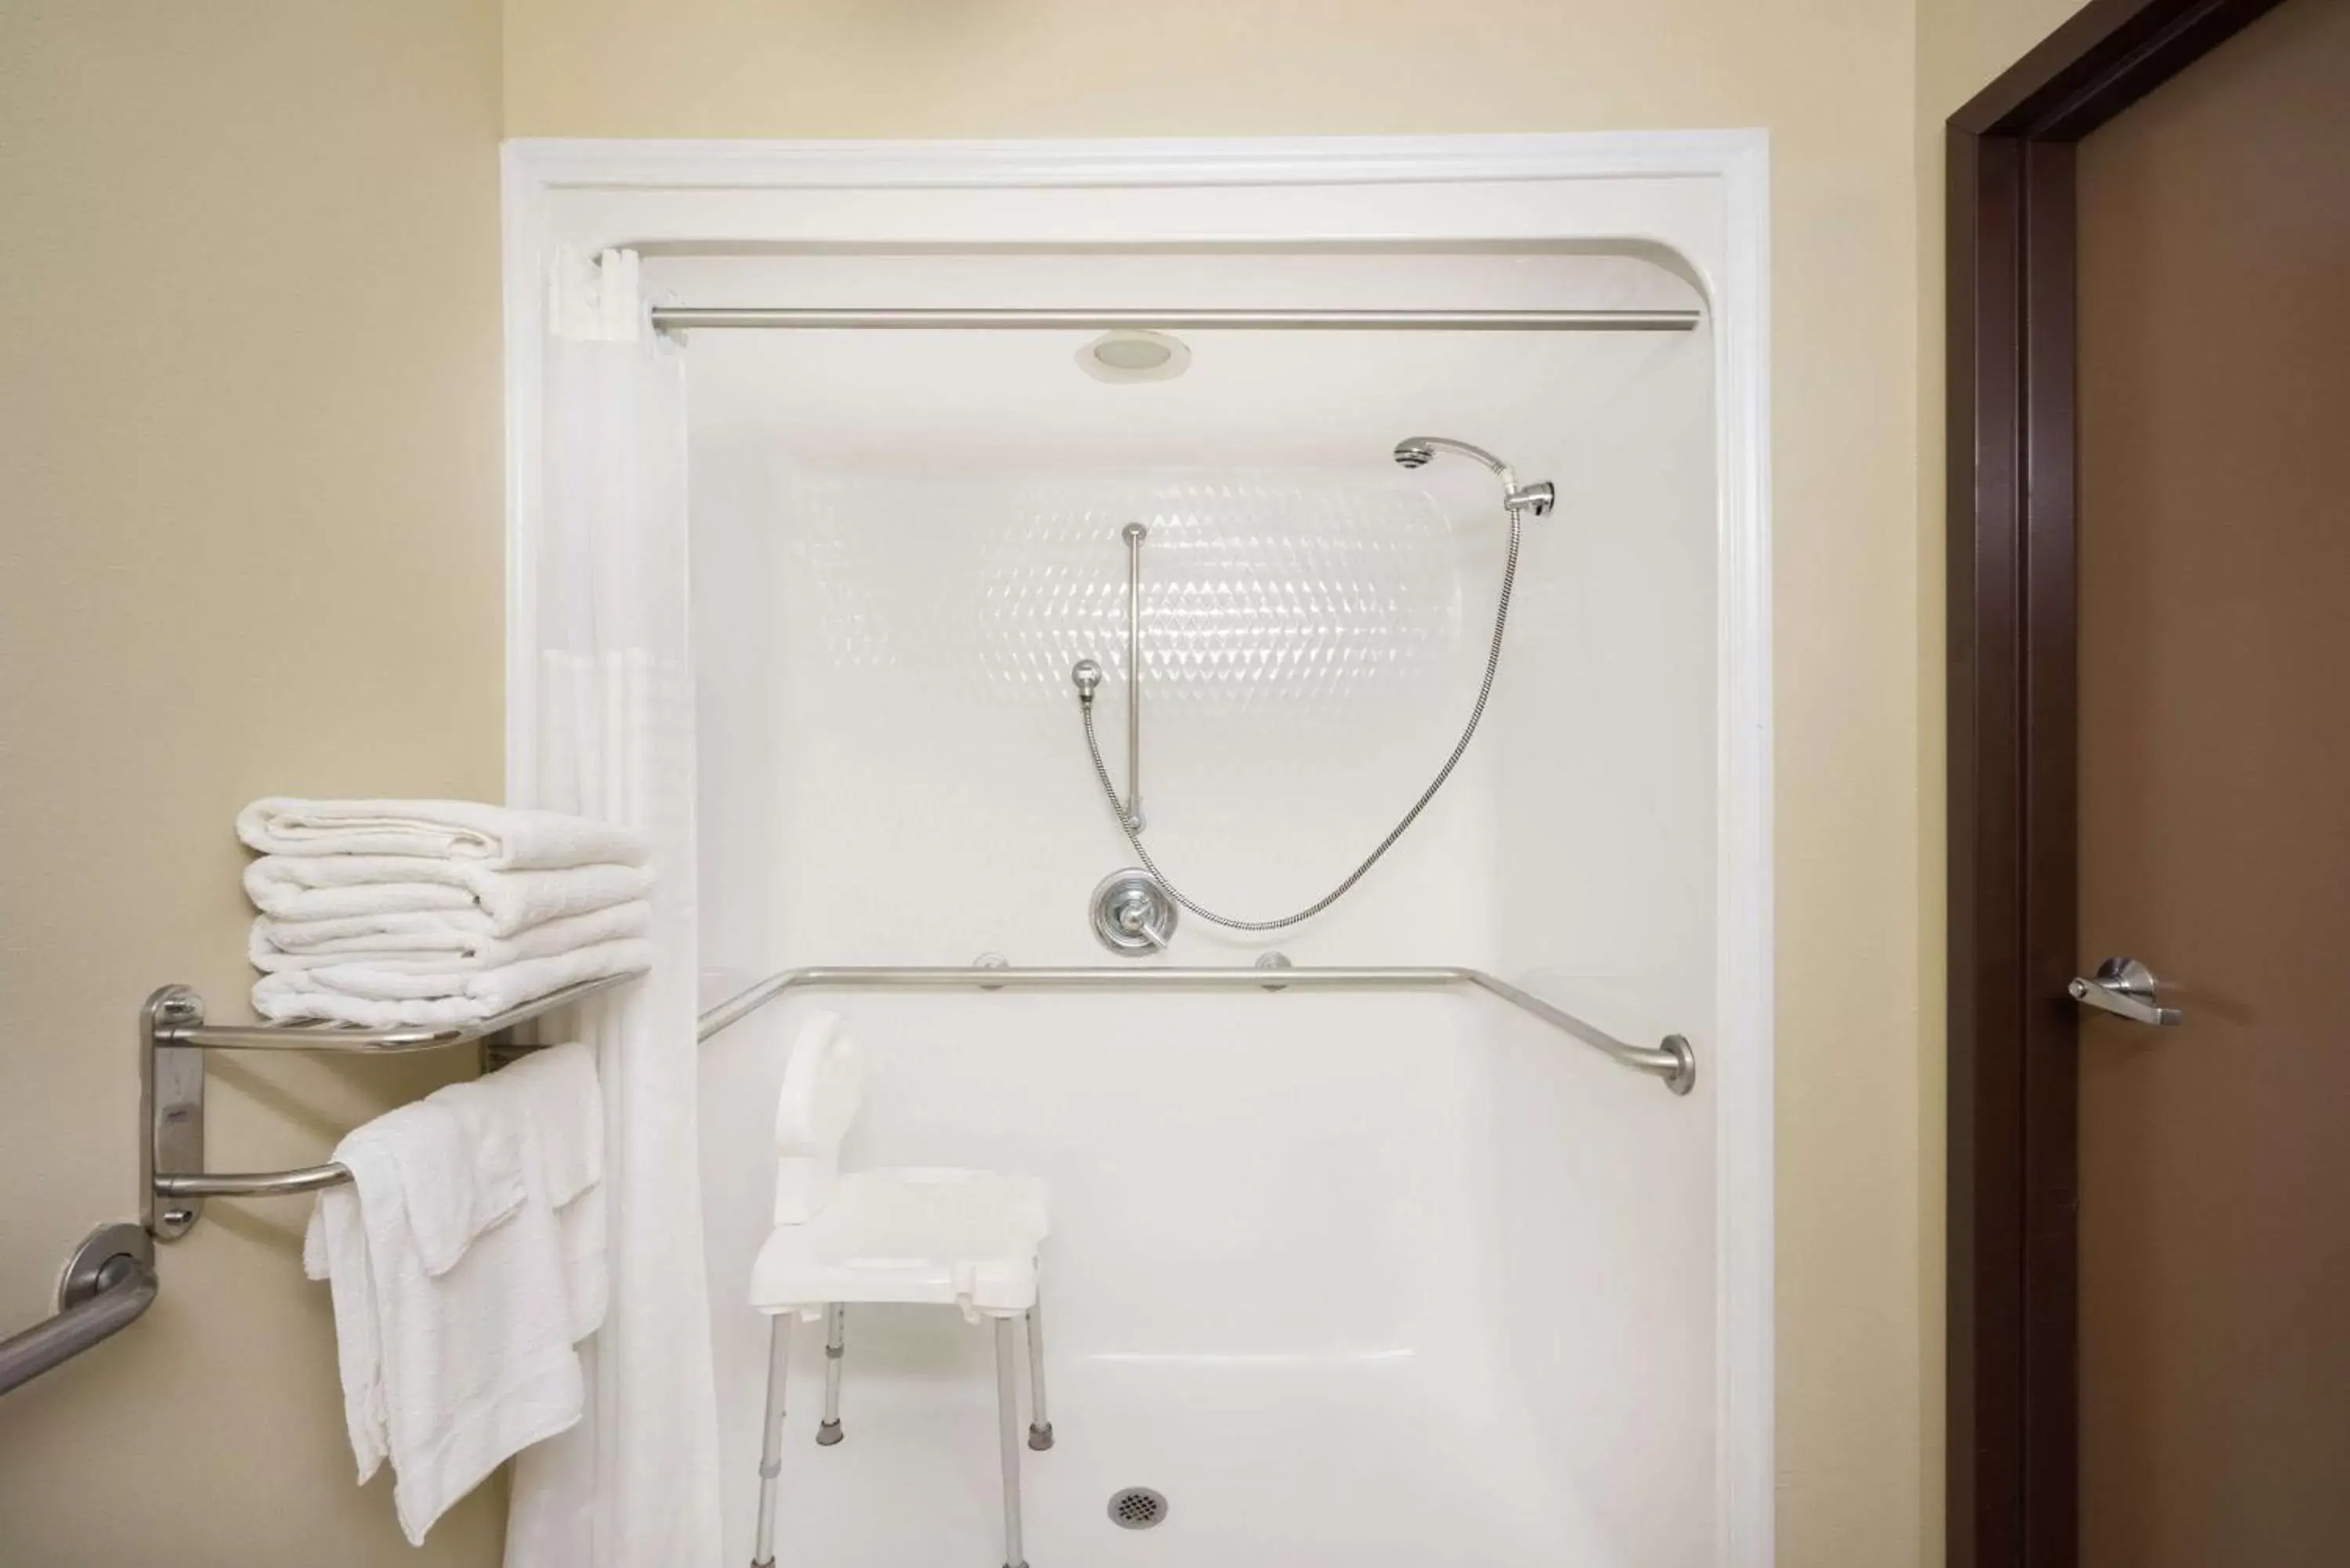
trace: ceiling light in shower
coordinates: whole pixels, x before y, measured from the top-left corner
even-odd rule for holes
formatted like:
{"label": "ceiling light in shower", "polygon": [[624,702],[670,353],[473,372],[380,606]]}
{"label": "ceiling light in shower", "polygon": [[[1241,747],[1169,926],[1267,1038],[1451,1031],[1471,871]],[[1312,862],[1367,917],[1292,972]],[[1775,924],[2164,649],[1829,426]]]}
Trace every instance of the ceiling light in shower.
{"label": "ceiling light in shower", "polygon": [[1149,330],[1118,328],[1095,338],[1079,350],[1076,360],[1087,373],[1105,382],[1165,381],[1181,375],[1189,367],[1191,354],[1187,345],[1173,337]]}

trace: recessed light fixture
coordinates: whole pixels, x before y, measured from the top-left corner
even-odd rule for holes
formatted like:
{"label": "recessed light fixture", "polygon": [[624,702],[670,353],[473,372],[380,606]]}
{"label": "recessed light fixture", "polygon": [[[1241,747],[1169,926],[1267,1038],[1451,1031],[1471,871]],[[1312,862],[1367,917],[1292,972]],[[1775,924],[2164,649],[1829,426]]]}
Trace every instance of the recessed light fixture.
{"label": "recessed light fixture", "polygon": [[1182,341],[1165,334],[1141,329],[1118,328],[1095,338],[1079,350],[1076,358],[1083,370],[1098,379],[1111,383],[1169,380],[1184,373],[1191,361],[1191,350]]}

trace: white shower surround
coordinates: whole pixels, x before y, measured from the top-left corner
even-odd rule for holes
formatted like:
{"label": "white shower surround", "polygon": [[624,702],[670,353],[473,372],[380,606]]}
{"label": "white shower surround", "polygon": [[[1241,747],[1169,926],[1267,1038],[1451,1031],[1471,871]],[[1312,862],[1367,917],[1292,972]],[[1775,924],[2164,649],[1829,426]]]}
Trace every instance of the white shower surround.
{"label": "white shower surround", "polygon": [[[1712,1027],[1698,1033],[1704,1087],[1684,1112],[1710,1104],[1714,1118],[1713,1562],[1742,1567],[1772,1561],[1772,1147],[1767,400],[1766,151],[1760,132],[1536,137],[1191,142],[873,144],[516,142],[507,148],[510,649],[527,651],[531,639],[541,262],[552,244],[842,248],[1177,245],[1205,241],[1270,247],[1385,244],[1647,246],[1683,265],[1703,292],[1713,337],[1716,517],[1714,951]],[[509,670],[510,774],[520,784],[533,731],[532,670],[520,661]],[[1416,1064],[1440,1097],[1461,1069],[1450,1061]],[[818,1454],[793,1449],[786,1475],[813,1478]],[[1292,1067],[1308,1078],[1336,1060],[1315,1049]],[[1376,956],[1452,962],[1458,955],[1433,951]],[[1169,999],[1171,1020],[1205,1004]],[[1345,961],[1354,955],[1315,952],[1307,961]],[[806,953],[799,961],[870,955]],[[933,962],[930,952],[881,956]],[[1636,1144],[1609,1152],[1637,1161]]]}

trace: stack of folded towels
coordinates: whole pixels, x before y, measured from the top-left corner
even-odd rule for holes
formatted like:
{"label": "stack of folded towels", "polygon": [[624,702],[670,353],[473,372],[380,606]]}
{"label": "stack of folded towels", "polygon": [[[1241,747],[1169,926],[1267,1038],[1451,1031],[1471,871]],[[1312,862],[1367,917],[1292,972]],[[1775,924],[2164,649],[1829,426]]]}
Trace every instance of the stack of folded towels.
{"label": "stack of folded towels", "polygon": [[255,1012],[276,1023],[329,1022],[373,1028],[468,1026],[573,984],[648,968],[652,875],[641,835],[570,815],[464,802],[269,799],[255,802],[238,815],[238,836],[262,857],[247,865],[244,885],[260,913],[251,930],[250,960],[264,973],[252,992]]}

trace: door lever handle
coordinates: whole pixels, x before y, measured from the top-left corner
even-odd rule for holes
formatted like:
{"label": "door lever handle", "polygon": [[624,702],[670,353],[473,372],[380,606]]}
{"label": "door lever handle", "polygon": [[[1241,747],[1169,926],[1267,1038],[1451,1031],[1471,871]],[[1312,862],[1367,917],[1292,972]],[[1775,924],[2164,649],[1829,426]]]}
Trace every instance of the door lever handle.
{"label": "door lever handle", "polygon": [[2074,978],[2067,988],[2074,1001],[2137,1023],[2165,1027],[2177,1026],[2184,1023],[2182,1011],[2160,1004],[2157,980],[2142,962],[2126,957],[2113,957],[2103,961],[2093,978]]}

